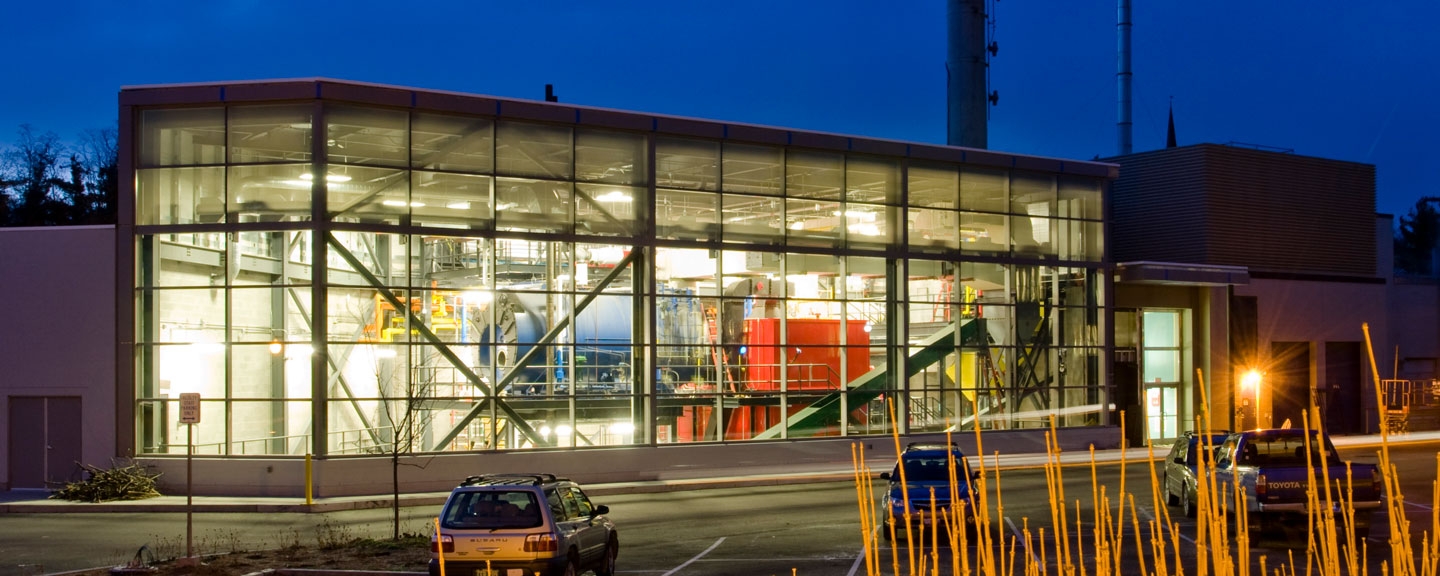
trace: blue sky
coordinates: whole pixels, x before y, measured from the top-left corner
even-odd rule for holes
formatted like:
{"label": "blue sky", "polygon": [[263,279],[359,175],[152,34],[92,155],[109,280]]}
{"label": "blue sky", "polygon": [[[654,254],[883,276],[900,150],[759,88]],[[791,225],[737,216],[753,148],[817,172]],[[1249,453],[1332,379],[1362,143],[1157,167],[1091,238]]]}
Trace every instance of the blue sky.
{"label": "blue sky", "polygon": [[[0,15],[0,48],[7,57],[0,94],[0,143],[10,144],[22,122],[69,139],[86,129],[114,125],[118,87],[130,85],[316,76],[540,100],[546,83],[553,83],[562,102],[935,143],[945,139],[945,2],[937,0],[890,2],[841,0],[688,2],[662,1],[406,2],[142,1],[9,2]],[[1440,1],[1214,0],[1191,2],[1134,0],[1135,150],[1163,147],[1167,105],[1173,95],[1179,144],[1241,142],[1293,149],[1303,154],[1377,164],[1377,211],[1401,216],[1423,195],[1440,195],[1440,48]],[[992,88],[1001,93],[990,119],[990,148],[1012,152],[1084,159],[1115,154],[1115,2],[1090,0],[1002,0],[994,5],[1000,54],[992,63]]]}

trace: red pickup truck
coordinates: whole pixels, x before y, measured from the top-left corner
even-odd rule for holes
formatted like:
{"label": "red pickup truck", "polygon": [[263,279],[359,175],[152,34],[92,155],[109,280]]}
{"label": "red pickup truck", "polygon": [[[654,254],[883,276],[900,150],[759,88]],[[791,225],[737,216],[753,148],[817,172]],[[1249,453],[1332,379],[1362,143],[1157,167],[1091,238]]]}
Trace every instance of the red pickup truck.
{"label": "red pickup truck", "polygon": [[[1306,515],[1312,511],[1309,495],[1311,470],[1316,484],[1324,482],[1328,469],[1330,513],[1335,513],[1337,530],[1345,529],[1338,514],[1347,502],[1354,511],[1354,536],[1360,540],[1367,538],[1375,510],[1383,510],[1383,484],[1377,468],[1374,464],[1349,464],[1351,482],[1347,489],[1347,463],[1340,460],[1329,438],[1312,430],[1307,441],[1306,431],[1294,429],[1262,429],[1233,433],[1215,450],[1217,493],[1232,518],[1238,519],[1233,486],[1239,483],[1252,534],[1263,533],[1267,526],[1276,526],[1275,522],[1287,522],[1287,516],[1298,516],[1299,525],[1304,525]],[[1326,503],[1324,491],[1316,491],[1318,506],[1322,508]]]}

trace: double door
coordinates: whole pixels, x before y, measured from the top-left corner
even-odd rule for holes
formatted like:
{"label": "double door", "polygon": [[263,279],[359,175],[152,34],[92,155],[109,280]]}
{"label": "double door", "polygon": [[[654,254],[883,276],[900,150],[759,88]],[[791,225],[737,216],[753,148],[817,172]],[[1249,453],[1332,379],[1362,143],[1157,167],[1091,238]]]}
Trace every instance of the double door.
{"label": "double door", "polygon": [[82,457],[81,414],[81,399],[77,397],[25,397],[13,396],[8,399],[9,409],[8,427],[9,449],[8,469],[11,489],[31,489],[54,488],[65,482],[81,480],[81,470],[78,464]]}

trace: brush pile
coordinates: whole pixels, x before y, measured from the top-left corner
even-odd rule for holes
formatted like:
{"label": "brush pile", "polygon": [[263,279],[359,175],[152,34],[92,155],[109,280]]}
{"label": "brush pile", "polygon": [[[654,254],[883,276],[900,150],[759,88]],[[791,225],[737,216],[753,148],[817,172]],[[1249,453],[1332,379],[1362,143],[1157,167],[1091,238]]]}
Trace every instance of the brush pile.
{"label": "brush pile", "polygon": [[95,503],[122,500],[137,500],[155,497],[160,495],[156,488],[156,480],[162,474],[148,472],[144,467],[133,463],[126,465],[116,465],[112,462],[113,467],[108,470],[85,464],[79,464],[86,471],[86,479],[78,482],[67,483],[64,487],[52,493],[48,498],[55,499]]}

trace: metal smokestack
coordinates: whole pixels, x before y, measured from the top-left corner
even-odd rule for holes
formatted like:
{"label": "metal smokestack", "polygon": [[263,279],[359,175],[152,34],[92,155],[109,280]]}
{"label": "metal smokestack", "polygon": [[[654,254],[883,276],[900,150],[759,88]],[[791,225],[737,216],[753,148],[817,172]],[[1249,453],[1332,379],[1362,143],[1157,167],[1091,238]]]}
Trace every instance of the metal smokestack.
{"label": "metal smokestack", "polygon": [[983,0],[949,0],[947,7],[948,42],[947,53],[947,145],[982,148],[987,148],[987,103],[986,14]]}
{"label": "metal smokestack", "polygon": [[1118,0],[1117,13],[1117,84],[1118,97],[1117,110],[1118,155],[1126,155],[1133,152],[1132,129],[1132,83],[1131,60],[1131,7],[1130,0]]}

